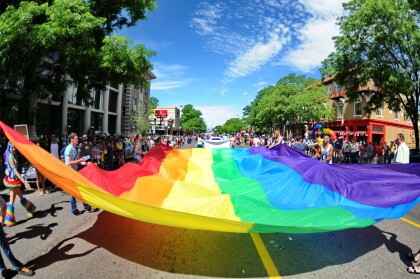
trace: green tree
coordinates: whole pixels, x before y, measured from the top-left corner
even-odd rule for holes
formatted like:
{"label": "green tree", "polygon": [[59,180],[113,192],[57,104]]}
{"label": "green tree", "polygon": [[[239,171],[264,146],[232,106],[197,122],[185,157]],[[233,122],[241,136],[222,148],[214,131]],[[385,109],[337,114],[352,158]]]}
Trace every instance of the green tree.
{"label": "green tree", "polygon": [[202,112],[196,109],[190,104],[187,104],[182,108],[181,125],[183,129],[184,130],[188,133],[189,132],[204,132],[206,129],[206,125],[203,118],[202,117]]}
{"label": "green tree", "polygon": [[221,125],[216,125],[213,129],[214,132],[217,133],[223,133],[225,132],[223,126]]}
{"label": "green tree", "polygon": [[346,88],[346,95],[352,101],[360,96],[360,87],[372,81],[379,90],[365,91],[370,97],[364,110],[366,115],[386,104],[393,111],[404,111],[413,124],[415,134],[416,148],[419,148],[419,108],[420,84],[419,80],[420,66],[420,31],[419,26],[420,18],[418,1],[395,0],[353,0],[343,5],[347,15],[340,18],[338,23],[341,30],[341,35],[334,38],[336,51],[330,55],[324,63],[324,68],[333,70],[326,70],[327,73],[336,73],[335,79]]}
{"label": "green tree", "polygon": [[152,124],[151,126],[149,119],[149,116],[154,115],[154,110],[158,107],[159,101],[156,97],[151,97],[148,104],[144,104],[140,102],[136,105],[134,109],[130,111],[130,115],[129,122],[131,127],[134,127],[134,132],[138,134],[146,135],[150,133]]}
{"label": "green tree", "polygon": [[251,108],[246,108],[248,116],[247,120],[256,130],[261,132],[271,130],[275,128],[285,129],[286,126],[291,129],[293,133],[300,133],[303,128],[303,123],[308,122],[321,120],[325,122],[332,120],[333,114],[333,110],[326,106],[329,99],[329,95],[325,88],[314,79],[303,76],[298,76],[294,74],[289,74],[278,81],[276,85],[270,86],[261,90],[251,104]]}
{"label": "green tree", "polygon": [[230,118],[232,119],[228,119],[223,126],[222,129],[224,133],[236,133],[246,129],[246,122],[238,118]]}
{"label": "green tree", "polygon": [[150,97],[149,101],[149,105],[148,116],[153,115],[155,114],[155,110],[159,105],[159,100],[155,97]]}
{"label": "green tree", "polygon": [[134,127],[134,131],[136,134],[147,135],[150,133],[151,129],[151,125],[149,119],[149,115],[145,112],[147,112],[146,105],[148,104],[144,104],[140,102],[139,103],[135,108],[136,109],[134,109],[130,111],[130,115],[129,122],[131,127]]}
{"label": "green tree", "polygon": [[130,40],[112,34],[116,29],[133,24],[140,19],[145,19],[144,13],[155,8],[154,0],[121,1],[95,1],[73,0],[37,1],[11,1],[2,1],[0,8],[0,81],[0,93],[3,97],[6,92],[18,93],[21,97],[13,111],[18,111],[20,117],[19,121],[31,123],[35,116],[36,97],[45,97],[51,94],[58,100],[60,95],[71,83],[77,87],[77,99],[89,104],[91,100],[90,89],[103,89],[108,82],[129,83],[140,86],[147,81],[143,74],[153,68],[148,58],[155,53],[148,50],[142,45],[133,45]]}

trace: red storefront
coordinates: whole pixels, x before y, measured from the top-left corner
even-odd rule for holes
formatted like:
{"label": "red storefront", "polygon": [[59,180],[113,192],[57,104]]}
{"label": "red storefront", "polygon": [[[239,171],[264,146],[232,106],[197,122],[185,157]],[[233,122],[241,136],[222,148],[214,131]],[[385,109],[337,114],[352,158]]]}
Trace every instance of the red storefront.
{"label": "red storefront", "polygon": [[374,142],[382,142],[386,141],[387,137],[387,128],[391,127],[403,129],[413,129],[409,125],[401,124],[393,122],[381,120],[363,119],[353,119],[344,121],[343,125],[341,125],[341,121],[335,121],[325,125],[327,127],[333,130],[336,134],[338,138],[347,139],[349,140],[354,139],[355,141]]}

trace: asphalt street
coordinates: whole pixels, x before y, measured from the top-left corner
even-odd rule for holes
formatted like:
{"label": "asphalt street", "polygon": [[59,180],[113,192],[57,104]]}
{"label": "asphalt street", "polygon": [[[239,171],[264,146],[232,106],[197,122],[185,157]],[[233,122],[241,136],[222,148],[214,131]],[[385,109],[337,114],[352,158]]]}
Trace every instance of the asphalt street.
{"label": "asphalt street", "polygon": [[[256,235],[213,232],[168,227],[136,221],[99,210],[93,213],[85,213],[74,217],[70,212],[69,195],[59,190],[41,197],[35,190],[27,190],[24,195],[37,206],[37,212],[33,218],[28,218],[17,200],[15,206],[17,225],[11,228],[5,227],[5,231],[11,236],[10,243],[15,256],[35,271],[34,278],[185,278],[417,278],[407,273],[406,267],[411,264],[406,255],[411,249],[420,249],[420,206],[415,207],[402,219],[387,220],[366,228],[314,234],[288,234],[274,233]],[[267,254],[261,253],[255,241],[255,237],[260,238]],[[7,201],[8,190],[4,189],[0,192]],[[79,210],[84,207],[78,201]],[[20,274],[14,278],[24,278]],[[6,266],[10,266],[6,259]]]}

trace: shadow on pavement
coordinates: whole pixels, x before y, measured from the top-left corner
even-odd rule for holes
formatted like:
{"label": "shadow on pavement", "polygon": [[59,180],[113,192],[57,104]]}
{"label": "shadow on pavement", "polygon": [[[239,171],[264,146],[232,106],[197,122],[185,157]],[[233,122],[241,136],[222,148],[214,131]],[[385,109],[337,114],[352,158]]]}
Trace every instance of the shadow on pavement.
{"label": "shadow on pavement", "polygon": [[9,240],[9,244],[13,244],[19,240],[22,239],[31,239],[39,237],[41,240],[45,240],[50,236],[53,231],[52,228],[58,225],[57,223],[52,223],[45,226],[46,225],[35,225],[27,227],[25,231],[19,232],[12,236]]}
{"label": "shadow on pavement", "polygon": [[[249,234],[240,234],[181,229],[140,222],[106,212],[102,212],[93,226],[76,236],[83,239],[116,255],[129,261],[158,270],[172,273],[216,277],[245,278],[266,277],[267,274]],[[398,241],[395,235],[380,230],[374,226],[371,227],[326,233],[306,234],[260,234],[269,253],[281,275],[296,275],[319,270],[328,266],[339,265],[351,262],[367,253],[373,251],[384,244],[391,253],[399,253],[403,262],[410,264],[405,254],[411,249]]]}
{"label": "shadow on pavement", "polygon": [[74,236],[62,241],[52,248],[49,252],[42,255],[28,262],[27,262],[26,266],[34,270],[35,271],[49,266],[52,264],[62,261],[85,256],[97,249],[99,247],[95,247],[86,251],[82,253],[68,254],[68,252],[72,250],[75,244],[71,243],[64,245],[62,244],[76,237]]}
{"label": "shadow on pavement", "polygon": [[405,245],[399,242],[393,233],[390,238],[390,233],[382,231],[375,226],[371,226],[366,228],[345,230],[325,233],[307,234],[266,234],[261,236],[273,260],[276,264],[282,275],[293,275],[312,272],[328,266],[340,265],[351,262],[367,253],[371,252],[384,245],[390,253],[399,253],[402,261],[408,265],[410,262],[406,255],[411,249]]}

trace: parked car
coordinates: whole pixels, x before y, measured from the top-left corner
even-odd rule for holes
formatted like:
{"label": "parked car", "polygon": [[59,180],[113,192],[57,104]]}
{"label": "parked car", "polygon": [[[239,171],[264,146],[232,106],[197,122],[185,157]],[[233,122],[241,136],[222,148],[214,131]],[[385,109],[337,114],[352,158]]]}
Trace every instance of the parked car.
{"label": "parked car", "polygon": [[134,145],[131,142],[127,141],[122,142],[124,143],[125,152],[124,157],[125,155],[125,160],[133,158],[134,149]]}
{"label": "parked car", "polygon": [[31,184],[35,184],[36,182],[36,171],[35,167],[28,162],[27,162],[23,164],[21,172],[22,177],[29,183]]}
{"label": "parked car", "polygon": [[410,153],[409,162],[412,163],[420,163],[420,149],[410,149]]}

